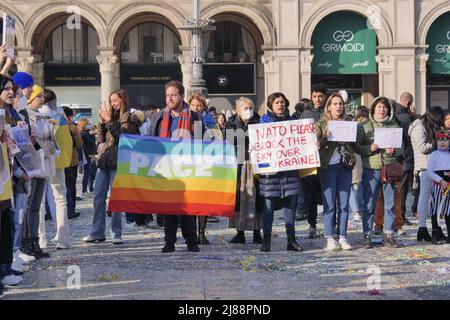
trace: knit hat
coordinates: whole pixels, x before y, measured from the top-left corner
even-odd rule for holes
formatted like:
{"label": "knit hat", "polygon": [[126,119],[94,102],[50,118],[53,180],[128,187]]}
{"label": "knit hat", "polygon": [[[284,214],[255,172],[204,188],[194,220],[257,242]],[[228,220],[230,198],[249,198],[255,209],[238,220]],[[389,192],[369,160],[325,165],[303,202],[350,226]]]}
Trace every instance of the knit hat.
{"label": "knit hat", "polygon": [[33,87],[31,95],[29,99],[28,100],[28,104],[30,104],[36,97],[44,92],[43,88],[37,85],[33,85]]}
{"label": "knit hat", "polygon": [[18,86],[22,89],[27,88],[33,85],[34,85],[34,81],[31,75],[27,73],[23,72],[17,72],[12,78],[14,85]]}

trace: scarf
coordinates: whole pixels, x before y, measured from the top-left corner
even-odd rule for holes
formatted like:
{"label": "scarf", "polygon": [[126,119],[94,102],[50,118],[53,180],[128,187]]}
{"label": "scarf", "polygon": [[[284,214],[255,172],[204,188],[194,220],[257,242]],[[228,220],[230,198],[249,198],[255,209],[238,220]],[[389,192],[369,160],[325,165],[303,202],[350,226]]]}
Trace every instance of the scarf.
{"label": "scarf", "polygon": [[285,121],[292,120],[291,116],[290,116],[288,111],[287,111],[281,116],[276,115],[275,113],[270,110],[268,110],[266,114],[264,114],[260,121],[262,123],[269,123],[281,121]]}
{"label": "scarf", "polygon": [[375,113],[374,115],[374,120],[378,122],[378,123],[382,123],[386,122],[389,118],[391,116],[387,115],[385,118],[381,118],[381,119],[375,116]]}
{"label": "scarf", "polygon": [[[187,103],[183,102],[183,106],[180,115],[180,119],[178,123],[177,129],[179,136],[178,138],[183,138],[183,133],[189,132],[189,136],[193,133],[194,129],[193,128],[193,121],[191,112]],[[170,124],[171,110],[166,106],[163,113],[163,118],[161,122],[160,131],[160,137],[167,137],[165,138],[171,137]]]}

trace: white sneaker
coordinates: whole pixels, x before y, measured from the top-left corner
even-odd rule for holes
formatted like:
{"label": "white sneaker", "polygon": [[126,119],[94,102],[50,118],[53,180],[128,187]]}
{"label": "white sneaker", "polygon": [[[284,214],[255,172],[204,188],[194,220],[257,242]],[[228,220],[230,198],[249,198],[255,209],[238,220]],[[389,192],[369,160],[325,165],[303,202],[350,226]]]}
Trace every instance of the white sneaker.
{"label": "white sneaker", "polygon": [[25,266],[17,259],[13,259],[12,266],[11,264],[11,269],[18,272],[27,272],[31,269],[30,268],[29,266]]}
{"label": "white sneaker", "polygon": [[357,222],[361,221],[361,216],[359,212],[354,212],[353,215],[354,221],[358,221]]}
{"label": "white sneaker", "polygon": [[330,252],[336,250],[338,247],[338,245],[334,238],[327,238],[327,244],[324,250]]}
{"label": "white sneaker", "polygon": [[401,227],[398,229],[397,230],[397,235],[406,235],[406,231]]}
{"label": "white sneaker", "polygon": [[21,260],[23,264],[26,264],[34,261],[37,259],[33,256],[31,256],[24,253],[19,250],[16,250],[16,252],[14,254],[15,257]]}
{"label": "white sneaker", "polygon": [[122,238],[114,238],[113,240],[113,244],[118,244],[116,245],[120,244],[124,244],[122,243],[124,242]]}
{"label": "white sneaker", "polygon": [[352,248],[348,242],[346,238],[340,238],[339,241],[339,245],[341,246],[342,250],[352,250]]}
{"label": "white sneaker", "polygon": [[3,285],[6,286],[15,286],[23,282],[23,278],[19,276],[11,275],[4,277],[2,280]]}
{"label": "white sneaker", "polygon": [[56,248],[59,249],[69,249],[70,247],[70,245],[68,245],[65,243],[61,242],[57,242]]}

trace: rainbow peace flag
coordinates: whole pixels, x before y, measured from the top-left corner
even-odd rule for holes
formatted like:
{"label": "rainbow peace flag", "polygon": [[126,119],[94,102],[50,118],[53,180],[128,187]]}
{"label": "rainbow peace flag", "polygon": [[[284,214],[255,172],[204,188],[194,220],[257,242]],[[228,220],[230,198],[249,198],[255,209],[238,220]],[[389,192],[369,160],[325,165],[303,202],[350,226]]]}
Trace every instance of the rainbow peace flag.
{"label": "rainbow peace flag", "polygon": [[186,215],[209,215],[229,217],[234,216],[236,190],[237,164],[234,146],[226,142],[205,141],[197,140],[176,140],[146,136],[130,135],[120,135],[118,155],[118,167],[109,202],[109,212],[148,213]]}

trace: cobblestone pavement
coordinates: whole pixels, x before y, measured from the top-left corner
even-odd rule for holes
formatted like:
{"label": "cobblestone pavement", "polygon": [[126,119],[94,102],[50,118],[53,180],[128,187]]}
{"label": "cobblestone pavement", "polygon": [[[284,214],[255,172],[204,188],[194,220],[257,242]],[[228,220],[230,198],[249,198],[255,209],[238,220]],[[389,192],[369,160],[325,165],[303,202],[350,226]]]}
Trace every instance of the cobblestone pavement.
{"label": "cobblestone pavement", "polygon": [[[406,227],[406,235],[398,237],[404,247],[395,249],[380,246],[373,249],[362,249],[362,223],[349,230],[349,240],[355,250],[326,253],[322,249],[325,243],[323,237],[313,240],[307,239],[308,226],[306,221],[297,222],[297,238],[306,251],[299,253],[286,251],[286,236],[280,214],[276,213],[272,253],[259,252],[260,245],[251,243],[252,234],[247,232],[247,243],[242,245],[227,243],[235,232],[227,227],[227,219],[221,218],[219,223],[208,223],[207,236],[212,244],[200,246],[200,253],[188,252],[180,233],[175,253],[161,253],[164,231],[153,221],[148,229],[138,229],[128,226],[124,227],[124,245],[113,245],[110,238],[103,244],[84,244],[80,239],[88,234],[93,215],[93,194],[87,194],[77,203],[82,215],[71,222],[74,246],[67,250],[56,250],[52,245],[47,249],[52,257],[32,263],[30,272],[25,273],[23,287],[8,290],[5,300],[54,299],[190,299],[210,300],[229,299],[237,300],[256,299],[290,300],[298,299],[450,299],[450,245],[434,246],[428,243],[415,243],[416,226]],[[370,282],[373,286],[377,267],[380,272],[380,291],[366,284]],[[68,289],[67,284],[74,285],[78,269],[80,273],[81,289]],[[54,237],[54,224],[47,221],[48,239]],[[320,219],[319,231],[324,230]]]}

